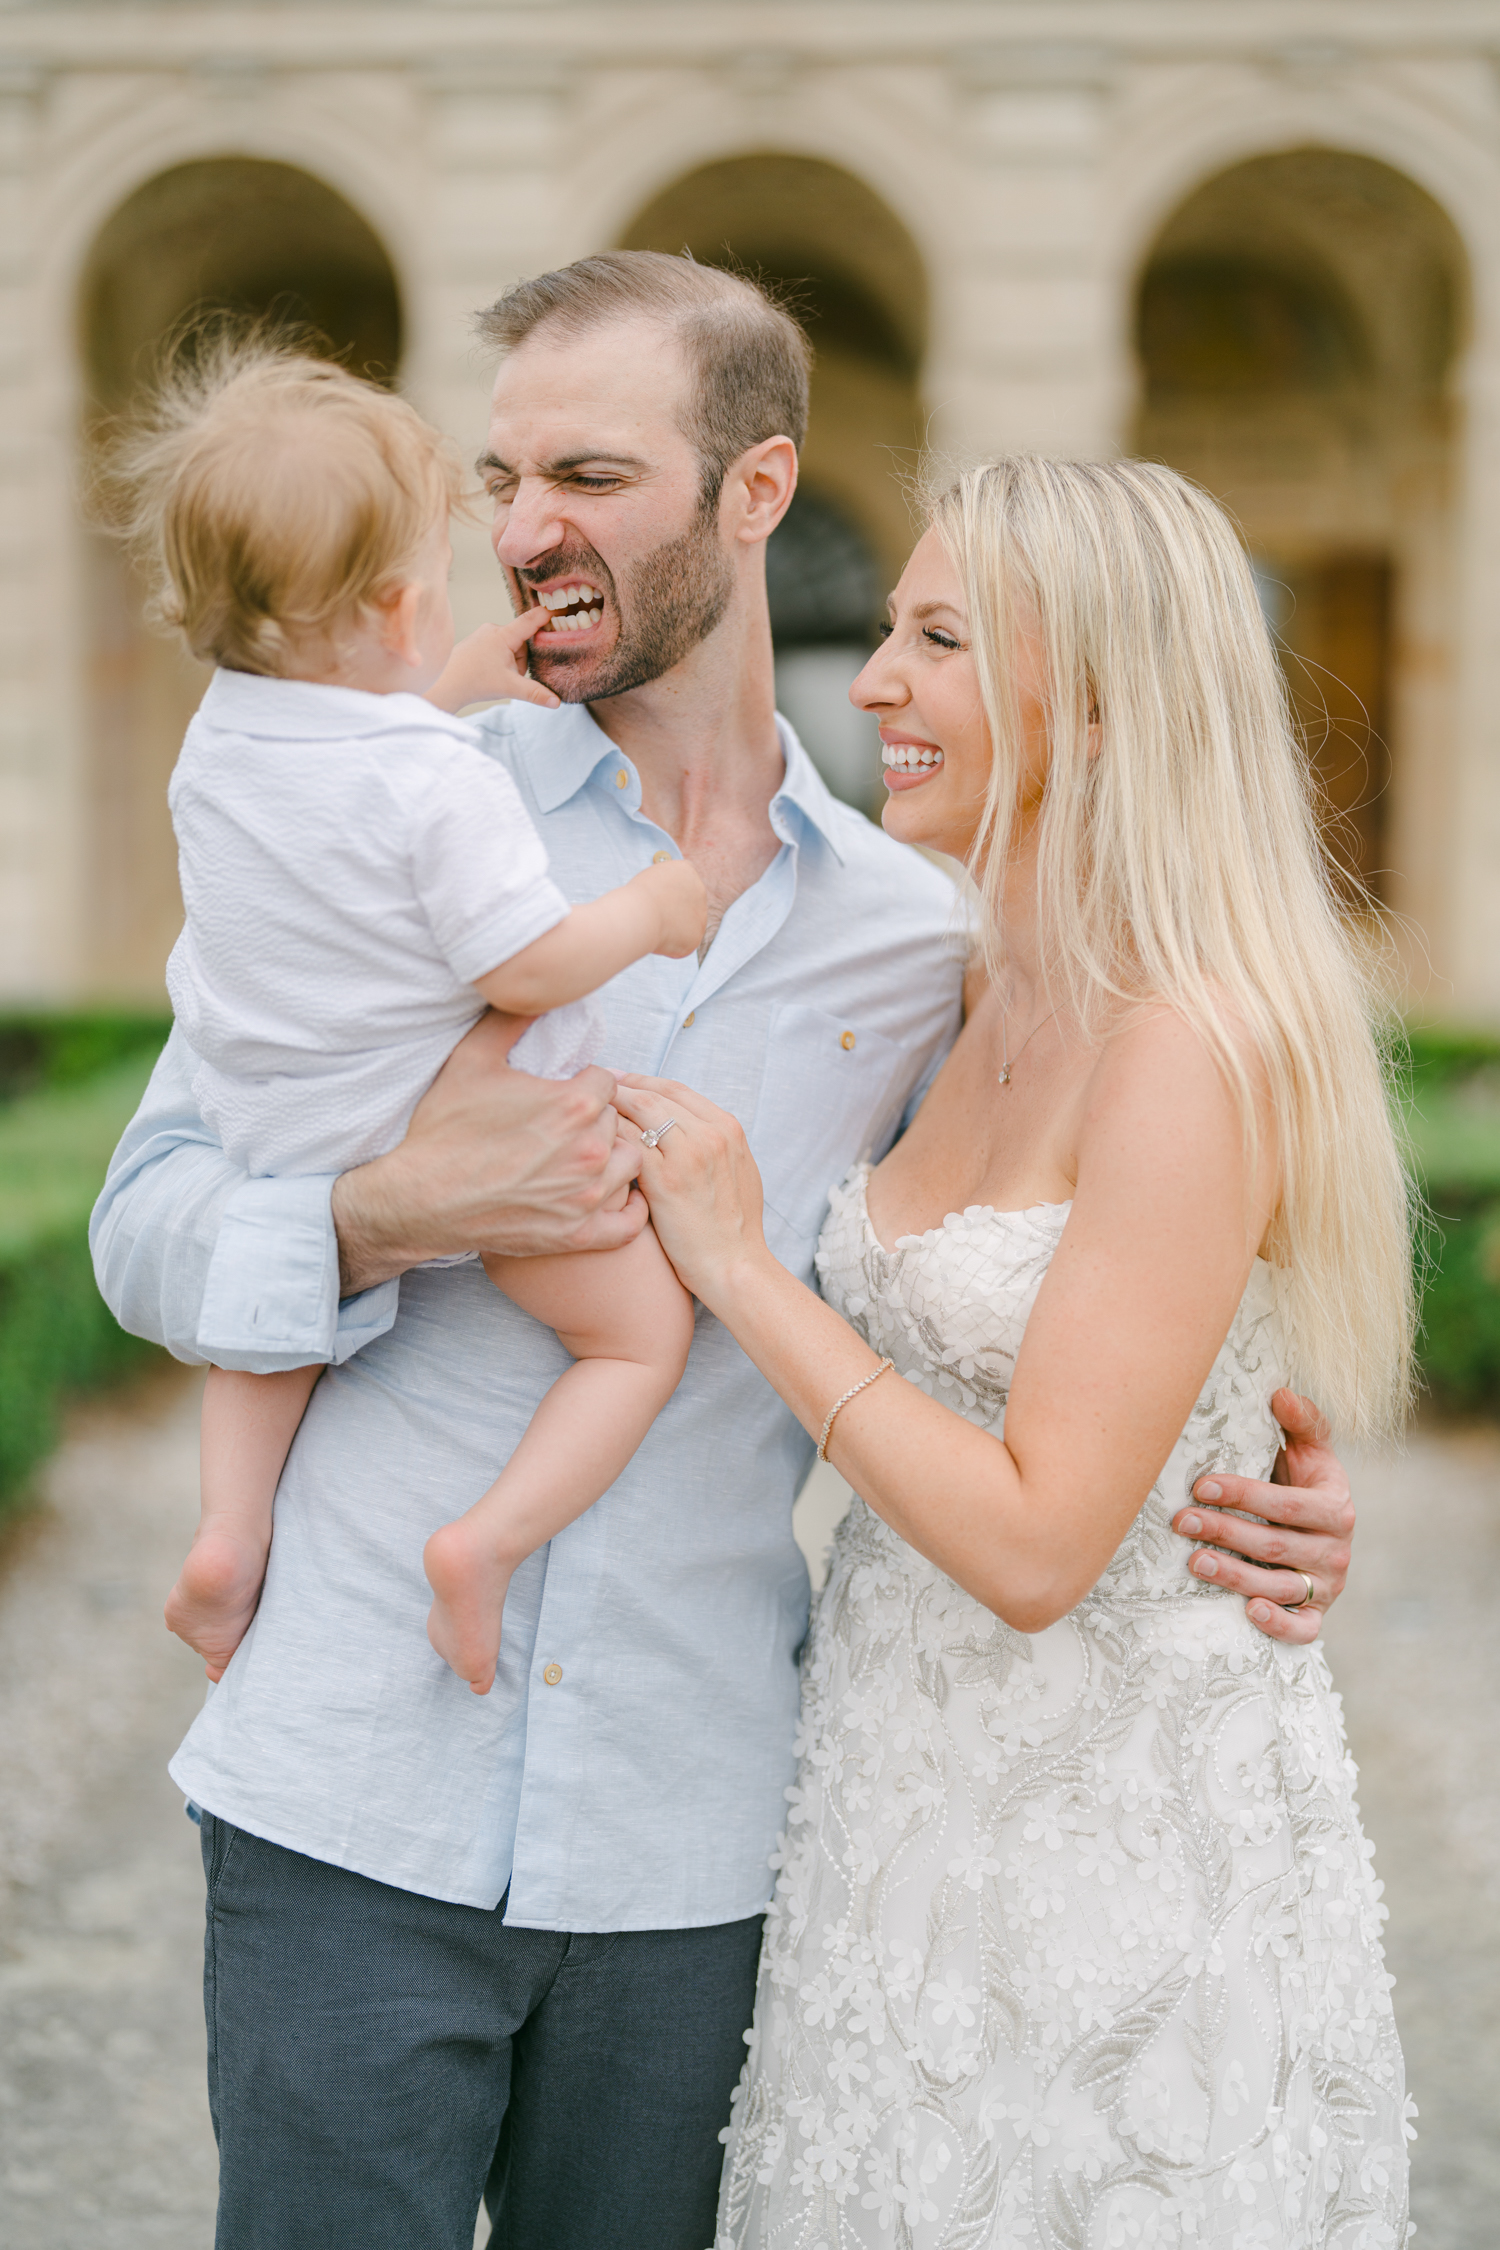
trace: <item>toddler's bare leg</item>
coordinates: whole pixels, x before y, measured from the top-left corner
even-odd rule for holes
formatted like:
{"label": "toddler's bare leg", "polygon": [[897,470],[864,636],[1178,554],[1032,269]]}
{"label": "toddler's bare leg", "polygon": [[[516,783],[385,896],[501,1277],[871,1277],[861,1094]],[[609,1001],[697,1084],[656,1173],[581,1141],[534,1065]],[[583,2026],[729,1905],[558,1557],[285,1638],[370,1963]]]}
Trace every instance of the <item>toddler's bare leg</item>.
{"label": "toddler's bare leg", "polygon": [[486,1693],[494,1680],[504,1598],[515,1566],[599,1498],[622,1472],[681,1378],[692,1336],[693,1306],[649,1226],[633,1243],[612,1252],[525,1259],[485,1258],[486,1271],[513,1301],[555,1330],[575,1362],[548,1391],[500,1477],[466,1515],[436,1532],[425,1545],[424,1563],[435,1597],[427,1628],[434,1647],[478,1695]]}
{"label": "toddler's bare leg", "polygon": [[280,1474],[322,1366],[312,1366],[263,1376],[210,1368],[205,1390],[201,1426],[201,1514],[197,1534],[164,1610],[168,1627],[204,1657],[209,1679],[219,1680],[257,1607],[271,1536],[274,1498]]}

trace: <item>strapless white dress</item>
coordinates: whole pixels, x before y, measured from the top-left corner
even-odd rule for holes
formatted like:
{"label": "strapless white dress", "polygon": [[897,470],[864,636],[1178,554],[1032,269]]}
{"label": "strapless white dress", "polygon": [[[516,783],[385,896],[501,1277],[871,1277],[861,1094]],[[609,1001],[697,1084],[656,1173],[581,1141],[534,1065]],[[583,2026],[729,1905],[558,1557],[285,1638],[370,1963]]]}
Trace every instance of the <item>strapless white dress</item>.
{"label": "strapless white dress", "polygon": [[[1168,1463],[1095,1590],[1068,1616],[1034,1637],[1008,1629],[855,1499],[838,1533],[804,1657],[800,1761],[767,1929],[749,2057],[728,2128],[718,2250],[1324,2250],[1395,2250],[1407,2240],[1407,2100],[1379,1934],[1384,1913],[1361,1830],[1337,1697],[1321,1649],[1275,1645],[1249,1625],[1242,1601],[1191,1578],[1169,1519],[1210,1467],[1264,1477],[1279,1443],[1267,1401],[1286,1367],[1269,1268],[1256,1266],[1230,1334]],[[908,1379],[979,1426],[998,1431],[1027,1316],[1067,1219],[1068,1206],[967,1210],[885,1252],[869,1227],[862,1170],[836,1191],[817,1259],[825,1296]]]}

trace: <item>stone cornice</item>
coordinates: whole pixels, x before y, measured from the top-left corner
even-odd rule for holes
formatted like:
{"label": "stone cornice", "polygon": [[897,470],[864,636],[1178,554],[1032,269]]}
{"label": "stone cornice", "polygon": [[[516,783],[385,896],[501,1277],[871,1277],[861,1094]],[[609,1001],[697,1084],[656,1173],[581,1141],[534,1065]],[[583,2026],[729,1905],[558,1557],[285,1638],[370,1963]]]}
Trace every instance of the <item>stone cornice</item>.
{"label": "stone cornice", "polygon": [[932,64],[1023,84],[1071,82],[1107,74],[1118,64],[1218,60],[1334,70],[1365,58],[1481,56],[1500,50],[1500,20],[1490,0],[1243,0],[916,0],[707,0],[351,0],[209,5],[200,0],[0,0],[0,66],[92,70],[241,65],[299,70],[397,67],[445,76],[474,62],[522,71],[541,65],[563,73],[602,66],[780,68]]}

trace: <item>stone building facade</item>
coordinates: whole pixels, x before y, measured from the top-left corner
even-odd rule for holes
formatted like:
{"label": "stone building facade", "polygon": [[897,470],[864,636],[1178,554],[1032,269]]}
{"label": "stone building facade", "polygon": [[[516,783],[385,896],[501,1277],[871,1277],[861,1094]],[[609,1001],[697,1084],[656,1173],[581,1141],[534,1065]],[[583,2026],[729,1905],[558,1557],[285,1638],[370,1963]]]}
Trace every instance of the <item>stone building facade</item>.
{"label": "stone building facade", "polygon": [[[1337,847],[1390,910],[1420,1007],[1500,1021],[1500,0],[752,0],[316,0],[240,6],[197,0],[0,0],[0,371],[5,505],[0,546],[0,979],[13,1001],[156,995],[179,913],[163,790],[199,676],[141,625],[139,588],[84,509],[91,430],[126,403],[161,334],[198,302],[287,309],[399,383],[468,448],[480,436],[485,380],[468,317],[511,279],[613,243],[726,255],[798,286],[819,355],[803,501],[777,561],[785,698],[842,788],[857,798],[868,747],[832,702],[910,535],[901,479],[925,442],[955,457],[1019,448],[1097,457],[1134,449],[1175,463],[1228,500],[1250,544],[1324,785]],[[465,622],[493,611],[498,581],[479,532],[463,535],[456,593]]]}

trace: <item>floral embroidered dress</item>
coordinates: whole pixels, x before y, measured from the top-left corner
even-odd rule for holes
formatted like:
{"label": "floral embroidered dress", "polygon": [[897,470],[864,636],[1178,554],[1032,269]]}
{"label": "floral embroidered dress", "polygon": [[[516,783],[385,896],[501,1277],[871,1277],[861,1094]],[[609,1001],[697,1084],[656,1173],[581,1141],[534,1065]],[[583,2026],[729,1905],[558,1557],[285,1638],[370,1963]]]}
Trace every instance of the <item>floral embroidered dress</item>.
{"label": "floral embroidered dress", "polygon": [[[855,1499],[838,1535],[805,1655],[800,1764],[765,1942],[751,2049],[727,2137],[718,2250],[1324,2250],[1397,2250],[1407,2239],[1405,2084],[1379,1939],[1382,1918],[1335,1694],[1321,1650],[1273,1644],[1250,1626],[1241,1600],[1191,1578],[1169,1519],[1209,1467],[1265,1476],[1279,1440],[1267,1403],[1285,1365],[1269,1269],[1257,1264],[1223,1351],[1161,1476],[1097,1587],[1067,1618],[1029,1638],[999,1622]],[[969,1209],[886,1253],[869,1227],[862,1170],[836,1191],[818,1257],[825,1296],[904,1376],[981,1427],[998,1430],[1027,1317],[1069,1211]]]}

